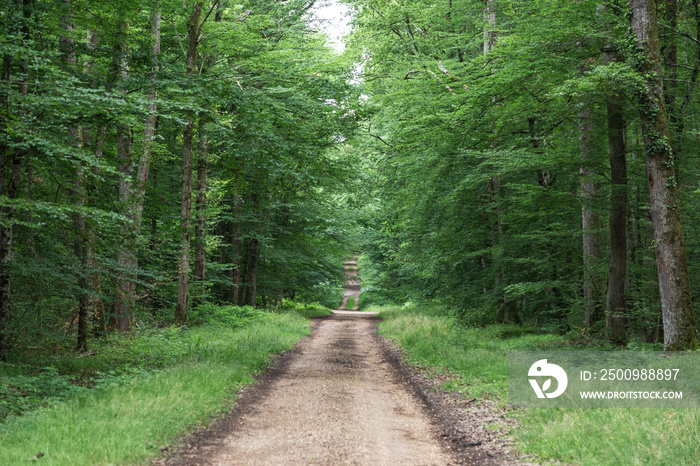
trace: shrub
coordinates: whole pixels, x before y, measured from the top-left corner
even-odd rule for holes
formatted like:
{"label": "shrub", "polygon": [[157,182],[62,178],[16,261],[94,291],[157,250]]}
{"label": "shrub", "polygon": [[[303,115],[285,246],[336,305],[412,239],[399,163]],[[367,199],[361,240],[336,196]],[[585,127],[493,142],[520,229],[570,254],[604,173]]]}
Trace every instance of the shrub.
{"label": "shrub", "polygon": [[194,326],[205,325],[220,325],[234,328],[241,327],[247,323],[260,317],[265,312],[250,306],[235,306],[231,305],[225,306],[221,306],[205,303],[200,305],[189,314],[189,323]]}

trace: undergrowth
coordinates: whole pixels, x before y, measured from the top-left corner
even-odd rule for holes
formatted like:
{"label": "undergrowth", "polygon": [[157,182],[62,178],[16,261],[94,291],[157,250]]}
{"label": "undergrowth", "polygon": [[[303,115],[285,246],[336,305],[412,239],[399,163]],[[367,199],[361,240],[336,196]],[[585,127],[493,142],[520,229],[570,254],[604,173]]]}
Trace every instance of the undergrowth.
{"label": "undergrowth", "polygon": [[272,355],[287,350],[311,330],[304,316],[328,313],[327,309],[318,306],[286,302],[269,312],[248,308],[201,308],[194,312],[193,321],[203,325],[191,328],[142,329],[126,335],[111,335],[106,339],[93,342],[89,353],[77,355],[66,352],[24,354],[0,368],[0,464],[21,464],[37,458],[44,464],[133,464],[160,454],[161,450],[179,436],[200,425],[205,425],[217,414],[228,410],[238,389],[266,367]]}

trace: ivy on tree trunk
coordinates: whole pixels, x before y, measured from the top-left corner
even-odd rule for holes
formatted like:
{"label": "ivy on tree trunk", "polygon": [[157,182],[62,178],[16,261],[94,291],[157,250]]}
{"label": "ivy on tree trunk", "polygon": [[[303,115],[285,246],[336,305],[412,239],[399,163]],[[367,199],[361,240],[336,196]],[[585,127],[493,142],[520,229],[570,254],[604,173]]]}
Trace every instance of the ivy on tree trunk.
{"label": "ivy on tree trunk", "polygon": [[668,120],[666,112],[656,7],[656,0],[632,0],[630,4],[631,12],[631,29],[636,41],[637,50],[634,60],[644,81],[637,90],[640,118],[642,125],[651,217],[653,225],[664,335],[664,349],[668,351],[697,350],[698,346],[683,232]]}

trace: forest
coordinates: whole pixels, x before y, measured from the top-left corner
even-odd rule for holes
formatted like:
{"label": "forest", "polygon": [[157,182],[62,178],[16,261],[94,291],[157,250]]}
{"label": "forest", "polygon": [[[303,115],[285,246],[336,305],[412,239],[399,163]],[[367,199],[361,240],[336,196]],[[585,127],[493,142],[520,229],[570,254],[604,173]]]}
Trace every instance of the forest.
{"label": "forest", "polygon": [[[700,63],[700,15],[696,1],[645,2],[543,1],[350,2],[353,28],[342,55],[329,46],[321,28],[309,21],[312,2],[184,2],[4,1],[2,16],[2,227],[0,289],[0,353],[4,356],[23,338],[62,332],[75,335],[78,347],[86,350],[90,336],[152,323],[187,323],[189,310],[203,304],[266,305],[290,297],[335,306],[340,288],[339,261],[349,247],[362,251],[374,274],[366,289],[367,301],[438,300],[469,323],[524,323],[562,333],[578,330],[616,341],[664,342],[667,349],[697,349],[693,302],[700,294],[694,258],[699,255],[697,80]],[[649,12],[644,24],[632,21],[638,8]]]}
{"label": "forest", "polygon": [[265,305],[288,296],[327,302],[336,298],[341,272],[334,258],[344,255],[346,221],[338,216],[349,171],[338,141],[350,138],[359,121],[353,111],[358,91],[349,84],[349,72],[340,58],[324,46],[324,37],[308,25],[309,1],[240,4],[231,2],[43,1],[4,1],[2,19],[2,272],[0,352],[4,357],[21,335],[33,339],[56,330],[75,335],[78,348],[86,350],[91,336],[164,322],[186,324],[190,309],[203,304],[225,302],[236,305]]}
{"label": "forest", "polygon": [[[362,274],[361,307],[410,304],[436,307],[459,328],[500,327],[506,333],[555,335],[575,344],[615,349],[698,350],[698,301],[700,294],[700,1],[689,0],[342,0],[350,27],[339,48],[315,13],[315,0],[0,0],[0,374],[39,374],[53,357],[86,358],[155,332],[178,333],[210,322],[242,322],[264,313],[313,312],[337,308],[343,296],[343,257],[356,250]],[[28,409],[0,403],[0,415]],[[78,384],[90,384],[94,375],[83,368]],[[0,394],[22,392],[9,381]]]}
{"label": "forest", "polygon": [[377,286],[396,300],[417,299],[438,300],[465,322],[480,325],[497,322],[529,325],[552,332],[596,335],[618,345],[663,342],[665,350],[698,349],[693,303],[698,297],[698,197],[696,117],[700,22],[698,2],[494,1],[479,2],[360,2],[349,47],[361,62],[365,112],[358,149],[363,151],[369,184],[374,186],[370,203],[357,213],[371,241],[361,247],[377,272]]}

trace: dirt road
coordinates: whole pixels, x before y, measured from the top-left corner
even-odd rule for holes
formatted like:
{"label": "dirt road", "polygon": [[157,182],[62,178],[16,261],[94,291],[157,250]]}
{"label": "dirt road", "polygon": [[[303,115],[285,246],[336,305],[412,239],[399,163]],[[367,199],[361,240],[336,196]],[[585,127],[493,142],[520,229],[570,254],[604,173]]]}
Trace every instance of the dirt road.
{"label": "dirt road", "polygon": [[333,316],[315,321],[314,333],[281,359],[259,384],[245,392],[232,415],[194,437],[190,445],[168,460],[167,464],[252,465],[324,464],[399,465],[438,465],[455,464],[452,455],[441,443],[424,405],[396,368],[376,332],[376,317],[355,311],[337,311]]}
{"label": "dirt road", "polygon": [[433,389],[439,380],[428,378],[403,363],[399,350],[376,333],[377,318],[369,313],[353,311],[334,311],[334,316],[313,320],[314,331],[293,350],[280,357],[271,370],[261,376],[257,384],[243,390],[236,407],[229,415],[186,439],[183,446],[168,453],[167,457],[154,463],[160,465],[281,465],[323,464],[330,465],[529,465],[512,454],[503,430],[494,429],[494,425],[503,423],[503,415],[485,405],[473,405],[471,401]]}

